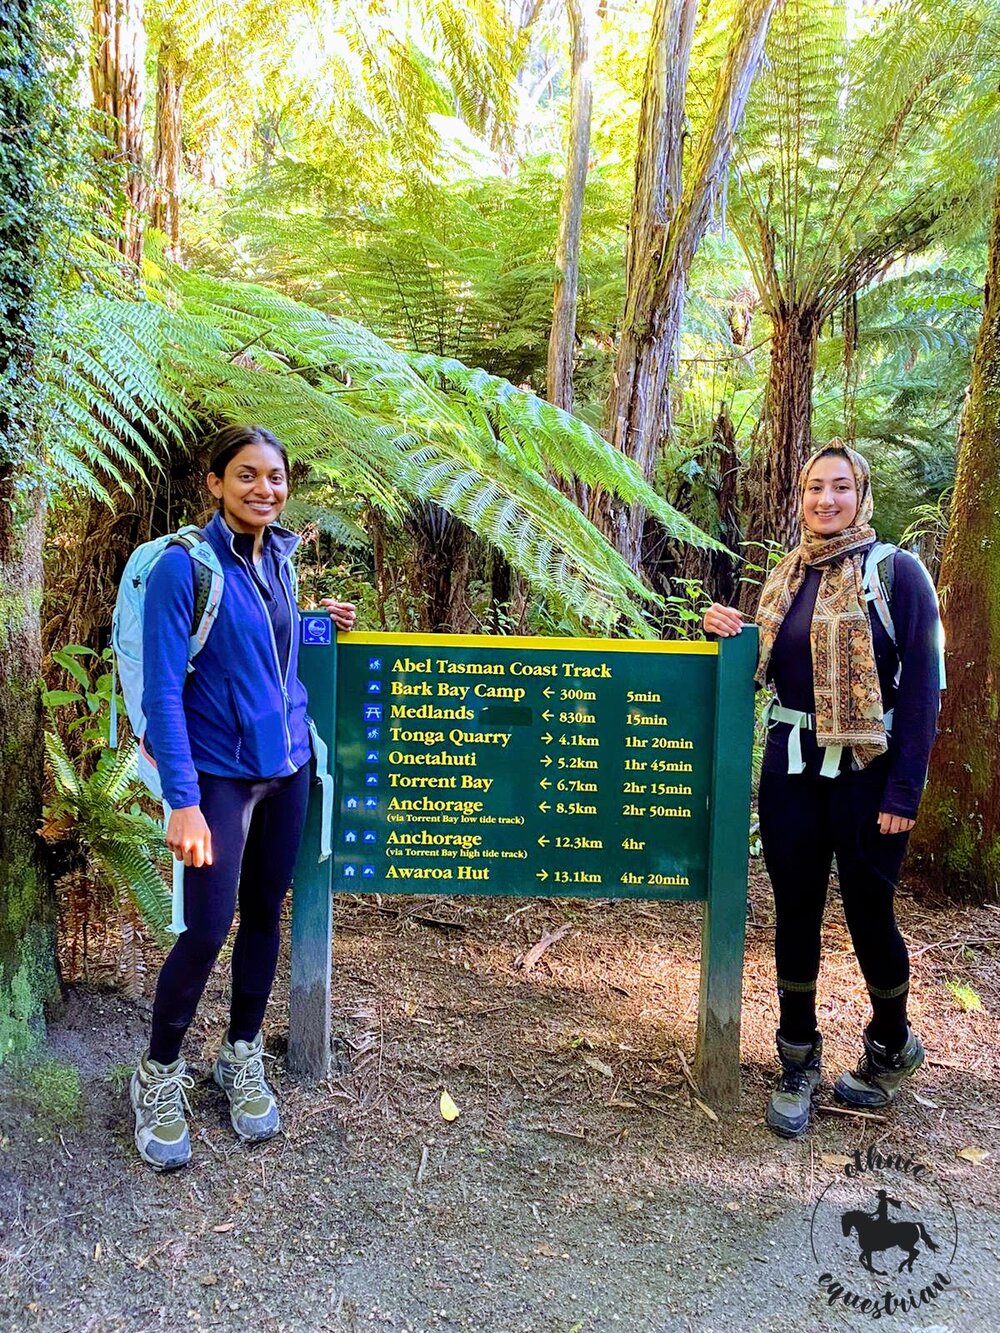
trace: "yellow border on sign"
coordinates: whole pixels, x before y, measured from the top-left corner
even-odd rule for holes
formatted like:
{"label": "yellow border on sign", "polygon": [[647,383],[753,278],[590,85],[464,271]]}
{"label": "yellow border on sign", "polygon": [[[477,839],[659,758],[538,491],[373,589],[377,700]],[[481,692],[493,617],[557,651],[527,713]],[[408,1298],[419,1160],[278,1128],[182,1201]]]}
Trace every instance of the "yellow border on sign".
{"label": "yellow border on sign", "polygon": [[337,634],[337,641],[348,644],[395,645],[399,647],[484,648],[495,651],[499,648],[520,650],[616,653],[661,653],[696,655],[719,655],[718,642],[700,641],[690,642],[668,641],[589,639],[448,634],[398,634],[356,631]]}

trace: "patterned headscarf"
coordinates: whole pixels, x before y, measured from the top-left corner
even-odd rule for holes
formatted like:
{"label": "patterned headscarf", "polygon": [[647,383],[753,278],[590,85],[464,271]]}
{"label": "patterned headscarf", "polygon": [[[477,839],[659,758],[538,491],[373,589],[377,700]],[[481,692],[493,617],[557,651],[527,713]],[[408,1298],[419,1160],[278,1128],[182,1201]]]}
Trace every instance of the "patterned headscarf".
{"label": "patterned headscarf", "polygon": [[867,606],[862,586],[863,552],[877,537],[870,523],[873,513],[869,465],[862,455],[835,439],[809,457],[800,475],[800,492],[803,499],[810,471],[818,459],[832,450],[844,454],[852,466],[858,497],[858,511],[853,524],[828,539],[811,532],[803,522],[799,545],[776,565],[765,582],[756,619],[760,629],[760,652],[756,680],[765,683],[769,660],[777,634],[809,566],[820,566],[821,576],[810,631],[816,716],[816,742],[821,746],[851,746],[857,764],[863,768],[887,748],[882,699]]}

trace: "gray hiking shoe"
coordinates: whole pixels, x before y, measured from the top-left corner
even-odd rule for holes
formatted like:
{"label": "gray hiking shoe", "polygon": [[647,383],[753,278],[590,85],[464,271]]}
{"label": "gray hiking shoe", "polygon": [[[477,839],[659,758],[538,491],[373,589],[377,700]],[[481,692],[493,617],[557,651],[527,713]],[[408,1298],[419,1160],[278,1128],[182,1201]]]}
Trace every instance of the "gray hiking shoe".
{"label": "gray hiking shoe", "polygon": [[246,1142],[256,1142],[270,1139],[280,1131],[280,1116],[274,1095],[264,1077],[262,1033],[258,1033],[252,1043],[239,1040],[232,1044],[225,1040],[213,1069],[213,1079],[225,1092],[229,1102],[231,1122],[237,1135]]}
{"label": "gray hiking shoe", "polygon": [[899,1052],[890,1055],[883,1045],[871,1039],[867,1030],[864,1034],[864,1051],[855,1070],[839,1076],[834,1087],[834,1094],[837,1099],[852,1106],[863,1108],[875,1108],[887,1105],[894,1097],[903,1081],[916,1071],[924,1063],[925,1051],[919,1037],[908,1026],[906,1042]]}
{"label": "gray hiking shoe", "polygon": [[777,1050],[782,1068],[775,1088],[771,1095],[766,1114],[766,1125],[779,1135],[792,1138],[801,1136],[808,1128],[812,1112],[812,1102],[820,1084],[821,1070],[822,1039],[818,1036],[814,1043],[794,1043],[786,1040],[778,1033],[777,1038]]}
{"label": "gray hiking shoe", "polygon": [[185,1061],[180,1058],[168,1065],[159,1064],[144,1053],[130,1083],[130,1100],[135,1116],[134,1138],[140,1157],[156,1170],[163,1171],[181,1167],[191,1159],[191,1148],[184,1110],[191,1110],[185,1093],[193,1087],[194,1079],[187,1073]]}

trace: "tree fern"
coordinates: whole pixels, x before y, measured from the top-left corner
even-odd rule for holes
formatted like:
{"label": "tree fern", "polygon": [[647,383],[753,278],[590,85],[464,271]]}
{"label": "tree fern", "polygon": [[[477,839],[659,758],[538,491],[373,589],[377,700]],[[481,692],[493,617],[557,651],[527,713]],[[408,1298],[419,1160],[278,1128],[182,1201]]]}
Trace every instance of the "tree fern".
{"label": "tree fern", "polygon": [[[751,96],[738,163],[739,186],[730,199],[732,217],[761,292],[772,308],[798,301],[829,311],[846,295],[863,286],[893,257],[918,250],[928,239],[939,216],[959,205],[941,131],[950,116],[958,127],[979,86],[967,76],[971,68],[984,86],[996,78],[996,7],[964,0],[905,0],[879,5],[851,19],[842,0],[790,0],[776,15],[769,34],[766,65]],[[980,102],[997,126],[997,99]]]}
{"label": "tree fern", "polygon": [[104,750],[89,778],[81,776],[56,731],[46,730],[45,744],[55,795],[45,812],[47,826],[58,831],[61,842],[80,848],[113,891],[117,900],[130,899],[150,929],[162,934],[169,922],[169,899],[160,868],[166,861],[161,826],[135,804],[143,793],[135,778],[137,744],[129,737],[117,752]]}
{"label": "tree fern", "polygon": [[[562,479],[574,476],[649,509],[680,539],[706,544],[711,541],[665,504],[632,466],[591,428],[505,382],[446,359],[406,358],[357,324],[327,315],[262,286],[231,282],[157,262],[150,256],[150,299],[140,303],[82,293],[75,299],[65,361],[73,358],[73,336],[84,338],[90,356],[100,359],[93,332],[111,328],[106,373],[81,377],[79,392],[94,420],[109,420],[110,409],[124,416],[134,400],[134,426],[164,439],[196,419],[257,421],[277,432],[310,475],[399,517],[412,500],[439,503],[499,550],[555,607],[605,629],[624,616],[638,634],[647,630],[638,609],[650,596],[598,532],[549,480],[549,469]],[[89,453],[65,427],[60,446],[72,461],[106,471],[116,468],[116,456],[99,431]]]}
{"label": "tree fern", "polygon": [[[355,319],[396,346],[464,361],[518,382],[527,379],[538,385],[544,376],[554,277],[553,259],[560,184],[557,162],[536,158],[507,178],[493,162],[486,177],[437,183],[417,179],[388,197],[370,200],[341,192],[334,181],[335,161],[319,170],[313,163],[297,169],[305,181],[298,210],[290,215],[286,190],[296,171],[287,165],[271,181],[251,183],[245,203],[226,220],[229,233],[269,283],[330,313]],[[588,184],[578,321],[579,336],[608,331],[621,311],[621,216],[607,206],[609,185],[603,173],[593,172]]]}

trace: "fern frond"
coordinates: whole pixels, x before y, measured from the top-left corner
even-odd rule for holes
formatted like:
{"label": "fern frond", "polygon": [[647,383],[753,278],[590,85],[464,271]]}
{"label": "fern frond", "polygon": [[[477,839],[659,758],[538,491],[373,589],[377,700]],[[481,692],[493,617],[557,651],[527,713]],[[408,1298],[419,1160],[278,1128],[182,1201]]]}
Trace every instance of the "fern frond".
{"label": "fern frond", "polygon": [[54,731],[45,730],[44,743],[54,782],[61,792],[71,798],[79,795],[81,787],[79,776],[60,736]]}
{"label": "fern frond", "polygon": [[136,741],[130,736],[122,740],[117,750],[104,750],[99,759],[95,772],[89,782],[93,785],[96,796],[116,804],[120,802],[136,781],[136,764],[138,749]]}

